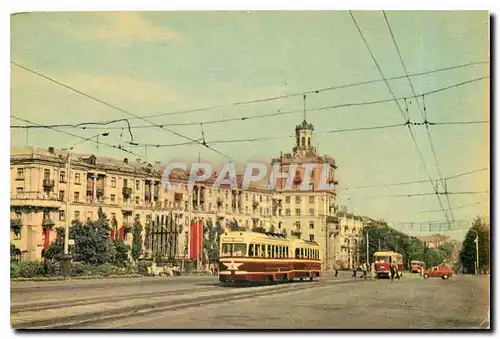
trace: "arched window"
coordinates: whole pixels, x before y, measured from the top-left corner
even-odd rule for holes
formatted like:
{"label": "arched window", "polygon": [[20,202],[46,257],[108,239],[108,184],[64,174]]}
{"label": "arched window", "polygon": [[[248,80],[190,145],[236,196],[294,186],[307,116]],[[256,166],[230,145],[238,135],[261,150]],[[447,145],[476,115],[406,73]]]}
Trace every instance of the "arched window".
{"label": "arched window", "polygon": [[302,146],[305,146],[305,137],[302,137],[302,141],[301,139],[302,143],[301,142]]}
{"label": "arched window", "polygon": [[312,138],[308,137],[308,147],[311,146],[311,139]]}

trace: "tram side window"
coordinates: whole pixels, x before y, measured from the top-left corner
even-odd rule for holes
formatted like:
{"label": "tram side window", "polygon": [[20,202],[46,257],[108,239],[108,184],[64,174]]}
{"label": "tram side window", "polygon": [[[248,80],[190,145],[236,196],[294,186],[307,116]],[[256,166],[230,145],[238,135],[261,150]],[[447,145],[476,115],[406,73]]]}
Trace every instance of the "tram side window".
{"label": "tram side window", "polygon": [[300,258],[304,258],[304,250],[302,247],[300,250]]}
{"label": "tram side window", "polygon": [[295,251],[295,257],[296,259],[300,258],[300,249],[296,248]]}
{"label": "tram side window", "polygon": [[289,247],[287,246],[286,245],[285,250],[286,258],[289,258]]}
{"label": "tram side window", "polygon": [[269,245],[267,245],[267,257],[270,258],[272,257],[272,247]]}
{"label": "tram side window", "polygon": [[266,252],[267,248],[266,250],[266,245],[261,245],[261,256],[262,258],[266,257]]}
{"label": "tram side window", "polygon": [[254,248],[254,244],[250,244],[249,247],[249,251],[248,253],[249,257],[254,257],[255,255]]}

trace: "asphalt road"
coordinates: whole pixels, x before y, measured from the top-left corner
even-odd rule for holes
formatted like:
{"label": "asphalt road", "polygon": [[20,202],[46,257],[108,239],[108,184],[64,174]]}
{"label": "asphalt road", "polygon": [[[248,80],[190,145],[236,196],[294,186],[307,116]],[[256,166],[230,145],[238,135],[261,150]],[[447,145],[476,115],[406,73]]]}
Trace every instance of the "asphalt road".
{"label": "asphalt road", "polygon": [[[130,279],[126,286],[109,288],[107,297],[103,295],[93,296],[94,291],[105,288],[97,282],[94,286],[80,287],[76,296],[67,295],[63,298],[69,300],[66,305],[49,304],[43,312],[33,310],[53,298],[52,294],[71,293],[69,289],[45,293],[42,299],[28,302],[24,295],[22,304],[15,302],[24,293],[12,292],[13,309],[18,307],[11,317],[14,328],[39,327],[159,329],[251,329],[268,328],[291,329],[307,328],[358,329],[455,328],[484,328],[488,326],[487,318],[489,306],[489,277],[458,276],[446,281],[439,279],[422,280],[417,277],[406,275],[402,280],[391,283],[387,280],[370,281],[350,278],[346,272],[336,280],[329,276],[318,282],[244,288],[222,287],[215,285],[216,277],[165,278],[163,283],[158,283],[160,278],[136,280],[135,285]],[[69,307],[72,299],[89,300],[87,305]]]}

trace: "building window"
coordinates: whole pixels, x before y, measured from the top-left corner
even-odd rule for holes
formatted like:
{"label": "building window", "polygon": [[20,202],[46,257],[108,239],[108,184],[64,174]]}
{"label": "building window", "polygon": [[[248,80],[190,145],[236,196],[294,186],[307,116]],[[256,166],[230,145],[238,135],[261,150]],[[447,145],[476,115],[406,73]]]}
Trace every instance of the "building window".
{"label": "building window", "polygon": [[259,201],[262,202],[263,201],[262,196],[261,194],[259,197]]}
{"label": "building window", "polygon": [[76,184],[80,184],[80,173],[75,173],[75,182]]}
{"label": "building window", "polygon": [[228,196],[228,191],[226,191],[225,193],[225,197],[227,200]]}
{"label": "building window", "polygon": [[248,193],[245,193],[245,200],[248,201]]}
{"label": "building window", "polygon": [[80,210],[79,212],[78,210],[74,212],[75,219],[78,220],[80,216]]}
{"label": "building window", "polygon": [[50,169],[45,169],[44,172],[44,179],[49,180],[50,178]]}
{"label": "building window", "polygon": [[314,229],[314,222],[312,221],[309,222],[309,227],[310,229]]}
{"label": "building window", "polygon": [[22,168],[18,168],[17,171],[17,179],[20,180],[24,180],[24,169]]}
{"label": "building window", "polygon": [[66,181],[66,172],[64,171],[60,171],[59,176],[59,180],[61,183],[65,183]]}
{"label": "building window", "polygon": [[301,221],[296,221],[295,224],[296,229],[300,230],[301,227],[300,222]]}
{"label": "building window", "polygon": [[123,179],[123,187],[127,188],[128,186],[128,180],[127,179]]}
{"label": "building window", "polygon": [[16,194],[18,195],[22,195],[24,191],[25,190],[21,187],[17,187],[16,190]]}
{"label": "building window", "polygon": [[300,209],[295,209],[295,214],[296,216],[300,216]]}
{"label": "building window", "polygon": [[209,203],[209,211],[213,210],[212,209],[212,203]]}
{"label": "building window", "polygon": [[74,202],[79,202],[79,192],[74,192]]}
{"label": "building window", "polygon": [[115,194],[111,194],[110,197],[111,203],[113,203],[113,205],[116,201],[116,195]]}
{"label": "building window", "polygon": [[65,199],[65,192],[64,190],[60,190],[59,193],[59,201],[64,201]]}
{"label": "building window", "polygon": [[309,241],[314,241],[314,236],[315,235],[311,234],[309,236]]}
{"label": "building window", "polygon": [[117,178],[113,177],[111,179],[111,186],[112,188],[116,188],[116,179]]}
{"label": "building window", "polygon": [[245,207],[245,212],[248,213],[248,206]]}
{"label": "building window", "polygon": [[314,196],[310,196],[309,199],[309,203],[314,203]]}
{"label": "building window", "polygon": [[135,220],[140,221],[140,214],[136,214],[135,216]]}
{"label": "building window", "polygon": [[140,190],[140,181],[138,180],[136,180],[136,190]]}
{"label": "building window", "polygon": [[309,215],[314,216],[315,214],[315,213],[314,209],[309,209]]}
{"label": "building window", "polygon": [[136,196],[135,199],[135,204],[138,205],[139,205],[140,201],[140,200],[139,196]]}
{"label": "building window", "polygon": [[208,189],[208,195],[211,199],[212,195],[212,189]]}
{"label": "building window", "polygon": [[290,203],[290,199],[291,201],[290,196],[286,196],[285,201],[286,203]]}
{"label": "building window", "polygon": [[291,213],[290,209],[286,209],[285,211],[285,215],[288,216],[292,215],[291,214]]}
{"label": "building window", "polygon": [[65,210],[59,210],[59,221],[64,221],[65,219]]}
{"label": "building window", "polygon": [[301,203],[301,197],[300,196],[296,196],[295,198],[295,202],[297,203]]}

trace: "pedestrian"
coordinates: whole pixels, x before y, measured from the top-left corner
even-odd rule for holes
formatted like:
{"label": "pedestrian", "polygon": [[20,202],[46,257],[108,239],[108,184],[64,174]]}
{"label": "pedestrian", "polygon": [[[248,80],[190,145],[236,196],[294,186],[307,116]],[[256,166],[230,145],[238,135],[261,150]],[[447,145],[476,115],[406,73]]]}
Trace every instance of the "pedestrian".
{"label": "pedestrian", "polygon": [[393,262],[391,264],[390,270],[391,278],[391,282],[393,282],[394,278],[397,274],[397,269],[396,264],[397,263]]}
{"label": "pedestrian", "polygon": [[361,269],[363,273],[361,277],[359,278],[364,278],[366,281],[367,277],[367,265],[368,264],[364,263],[361,265]]}
{"label": "pedestrian", "polygon": [[371,276],[372,280],[375,280],[376,275],[375,264],[376,263],[372,263],[371,266]]}
{"label": "pedestrian", "polygon": [[333,269],[335,270],[335,276],[333,277],[337,278],[339,270],[338,269],[338,264],[336,261],[333,265]]}
{"label": "pedestrian", "polygon": [[356,278],[357,276],[356,277],[357,273],[357,269],[354,265],[352,278]]}

